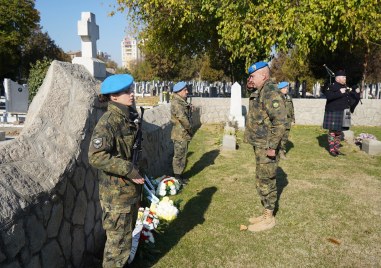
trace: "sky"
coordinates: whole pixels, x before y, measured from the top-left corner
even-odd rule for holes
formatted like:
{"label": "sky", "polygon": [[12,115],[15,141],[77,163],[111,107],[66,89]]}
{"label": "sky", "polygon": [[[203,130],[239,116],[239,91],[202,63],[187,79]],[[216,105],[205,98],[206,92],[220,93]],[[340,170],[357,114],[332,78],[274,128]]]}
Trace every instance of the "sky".
{"label": "sky", "polygon": [[77,51],[81,50],[81,40],[77,33],[77,23],[81,18],[81,12],[92,12],[96,18],[96,23],[99,27],[99,39],[97,42],[97,51],[106,52],[111,55],[111,60],[115,61],[121,68],[121,42],[125,35],[125,29],[127,25],[126,13],[117,12],[113,17],[107,16],[111,11],[116,10],[112,7],[116,5],[117,0],[35,0],[35,7],[40,13],[40,23],[43,32],[48,32],[51,39],[55,41],[55,44],[61,48],[66,52],[71,51]]}

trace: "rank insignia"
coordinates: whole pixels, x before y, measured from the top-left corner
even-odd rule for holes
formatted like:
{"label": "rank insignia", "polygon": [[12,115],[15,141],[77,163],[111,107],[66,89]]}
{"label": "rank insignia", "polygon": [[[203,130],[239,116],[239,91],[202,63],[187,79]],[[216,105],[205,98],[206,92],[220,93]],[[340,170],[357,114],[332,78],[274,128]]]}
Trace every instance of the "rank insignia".
{"label": "rank insignia", "polygon": [[96,138],[92,140],[92,141],[94,148],[98,149],[102,147],[103,143],[102,138]]}

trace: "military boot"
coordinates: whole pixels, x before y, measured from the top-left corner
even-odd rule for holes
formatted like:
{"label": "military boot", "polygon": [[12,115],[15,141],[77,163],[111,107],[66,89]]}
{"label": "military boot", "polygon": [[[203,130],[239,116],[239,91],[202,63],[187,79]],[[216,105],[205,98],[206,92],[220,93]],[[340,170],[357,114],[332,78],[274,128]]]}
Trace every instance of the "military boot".
{"label": "military boot", "polygon": [[182,186],[186,185],[188,181],[183,179],[181,175],[179,174],[175,174],[174,177],[175,175],[175,179],[177,179],[181,186]]}
{"label": "military boot", "polygon": [[251,224],[255,224],[263,220],[264,218],[265,210],[262,215],[256,217],[254,216],[250,218],[249,217],[249,221]]}
{"label": "military boot", "polygon": [[263,217],[263,220],[260,221],[254,224],[248,226],[248,230],[252,232],[258,232],[268,230],[274,227],[275,225],[275,218],[273,215],[273,210],[265,209]]}

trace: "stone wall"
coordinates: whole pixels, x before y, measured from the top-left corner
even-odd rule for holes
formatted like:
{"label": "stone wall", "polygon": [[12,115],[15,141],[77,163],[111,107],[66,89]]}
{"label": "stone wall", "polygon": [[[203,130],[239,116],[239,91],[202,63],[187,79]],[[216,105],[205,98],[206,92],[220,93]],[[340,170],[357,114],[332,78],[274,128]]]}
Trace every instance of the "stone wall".
{"label": "stone wall", "polygon": [[54,61],[50,67],[43,84],[30,106],[24,128],[16,139],[4,144],[0,143],[1,148],[0,159],[0,224],[1,230],[0,267],[80,267],[85,265],[87,256],[100,256],[105,238],[101,223],[101,211],[98,194],[97,171],[88,166],[87,151],[90,138],[89,132],[94,126],[101,112],[94,108],[99,83],[94,80],[82,66]]}
{"label": "stone wall", "polygon": [[[85,68],[79,65],[54,61],[49,69],[43,84],[40,88],[29,109],[24,128],[18,137],[14,140],[0,143],[0,267],[12,268],[16,267],[99,267],[105,240],[105,235],[101,222],[102,213],[98,193],[98,172],[88,165],[87,153],[92,131],[96,123],[105,110],[105,106],[98,103],[97,98],[100,83],[93,79]],[[171,130],[169,104],[146,110],[144,117],[143,153],[141,157],[147,161],[146,171],[148,175],[158,176],[170,171],[173,146],[169,136]]]}
{"label": "stone wall", "polygon": [[[192,104],[200,109],[200,119],[201,123],[213,123],[226,122],[228,119],[230,108],[230,98],[208,98],[192,97]],[[326,101],[325,99],[293,99],[295,111],[296,124],[303,125],[322,125],[324,114],[324,109]],[[377,99],[367,99],[362,101],[363,104],[358,104],[355,111],[352,115],[352,125],[375,126],[381,126],[381,100]],[[246,115],[248,107],[248,98],[244,98],[242,101],[243,114]]]}

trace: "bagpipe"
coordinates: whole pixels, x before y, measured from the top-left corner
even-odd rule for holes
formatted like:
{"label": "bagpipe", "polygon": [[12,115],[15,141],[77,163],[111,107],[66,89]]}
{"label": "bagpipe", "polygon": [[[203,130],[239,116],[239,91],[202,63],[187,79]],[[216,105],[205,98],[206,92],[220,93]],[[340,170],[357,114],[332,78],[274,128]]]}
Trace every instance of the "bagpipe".
{"label": "bagpipe", "polygon": [[[359,87],[355,88],[351,88],[345,85],[346,89],[346,94],[348,94],[349,98],[349,108],[351,113],[354,113],[355,108],[357,107],[358,103],[361,103],[362,105],[361,99],[361,95],[360,97],[361,91]],[[335,77],[335,73],[325,64],[323,64],[323,66],[326,70],[329,77],[329,84],[328,86],[332,85],[334,83],[330,80]]]}

